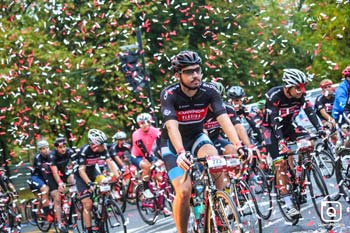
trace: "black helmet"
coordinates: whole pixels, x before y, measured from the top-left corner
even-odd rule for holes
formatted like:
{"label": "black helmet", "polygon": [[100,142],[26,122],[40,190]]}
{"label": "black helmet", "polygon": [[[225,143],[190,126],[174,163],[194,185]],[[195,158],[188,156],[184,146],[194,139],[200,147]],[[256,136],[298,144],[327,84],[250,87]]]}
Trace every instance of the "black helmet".
{"label": "black helmet", "polygon": [[239,86],[233,86],[229,88],[228,93],[229,94],[227,94],[229,98],[234,99],[238,99],[246,96],[245,91]]}
{"label": "black helmet", "polygon": [[60,137],[56,138],[56,139],[54,143],[54,146],[57,147],[61,144],[65,145],[66,143],[66,142],[65,138],[61,137]]}
{"label": "black helmet", "polygon": [[198,54],[196,52],[185,50],[186,51],[181,51],[180,53],[173,57],[171,62],[172,66],[172,69],[176,72],[180,70],[185,67],[197,64],[201,64],[202,61]]}

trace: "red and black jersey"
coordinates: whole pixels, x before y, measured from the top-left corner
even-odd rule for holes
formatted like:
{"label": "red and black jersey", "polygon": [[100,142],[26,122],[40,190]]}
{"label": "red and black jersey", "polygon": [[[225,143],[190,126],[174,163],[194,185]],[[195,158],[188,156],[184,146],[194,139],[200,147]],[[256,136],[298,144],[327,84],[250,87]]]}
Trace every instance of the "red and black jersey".
{"label": "red and black jersey", "polygon": [[[179,83],[175,84],[164,89],[161,94],[161,111],[163,118],[163,123],[171,119],[177,120],[179,124],[179,129],[183,139],[192,139],[198,134],[203,132],[204,121],[210,108],[213,113],[215,118],[220,115],[226,112],[225,104],[215,86],[209,83],[203,82],[194,96],[189,97],[184,93],[182,91]],[[162,132],[162,137],[168,139],[168,133],[166,127]]]}
{"label": "red and black jersey", "polygon": [[[206,118],[204,125],[204,129],[206,129],[211,140],[218,138],[221,134],[222,132],[221,127],[219,123],[213,115],[215,115],[210,111],[209,111]],[[226,110],[228,115],[230,118],[233,125],[239,124],[240,122],[239,116],[236,113],[233,107],[225,103]]]}
{"label": "red and black jersey", "polygon": [[[86,167],[86,173],[89,177],[89,178],[93,180],[96,173],[95,168],[96,170],[96,166],[98,166],[102,172],[104,169],[105,171],[106,165],[107,167],[106,160],[110,158],[110,155],[107,149],[107,145],[103,152],[96,152],[92,151],[88,143],[87,145],[82,146],[79,151],[78,154],[78,164],[81,165],[85,165]],[[79,175],[79,170],[75,172]]]}
{"label": "red and black jersey", "polygon": [[283,86],[271,88],[266,94],[266,110],[263,122],[264,126],[271,127],[274,131],[278,140],[283,138],[282,128],[292,124],[296,124],[295,119],[298,115],[301,109],[303,109],[308,117],[313,126],[318,130],[321,126],[319,121],[313,108],[311,102],[305,99],[305,96],[299,99],[295,98],[287,98],[283,90]]}
{"label": "red and black jersey", "polygon": [[323,108],[329,115],[332,115],[333,103],[335,98],[333,94],[330,98],[327,98],[323,95],[322,94],[318,96],[317,97],[315,101],[315,105],[314,107],[317,114],[320,118],[328,121],[328,119],[324,119],[321,114],[320,112]]}

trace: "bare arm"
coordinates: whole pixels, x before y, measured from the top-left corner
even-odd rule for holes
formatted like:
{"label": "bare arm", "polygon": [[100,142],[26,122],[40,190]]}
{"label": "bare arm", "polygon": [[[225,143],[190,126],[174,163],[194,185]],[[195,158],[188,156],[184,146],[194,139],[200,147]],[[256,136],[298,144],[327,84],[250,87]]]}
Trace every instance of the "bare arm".
{"label": "bare arm", "polygon": [[250,146],[251,145],[249,137],[246,130],[242,124],[235,124],[234,126],[238,135],[239,139],[241,139],[242,143],[247,146]]}
{"label": "bare arm", "polygon": [[117,177],[119,177],[120,173],[119,174],[119,170],[115,162],[110,158],[106,160],[106,162],[108,166],[108,167],[113,174]]}
{"label": "bare arm", "polygon": [[231,142],[236,148],[241,146],[241,143],[238,137],[238,135],[235,128],[232,123],[227,113],[225,113],[220,115],[216,118],[222,128],[224,132],[227,136]]}
{"label": "bare arm", "polygon": [[60,177],[59,174],[57,166],[53,166],[55,165],[51,166],[51,170],[54,178],[57,183],[58,184],[63,183],[63,182]]}
{"label": "bare arm", "polygon": [[167,120],[165,124],[168,131],[169,138],[177,153],[184,151],[184,148],[182,138],[179,130],[179,126],[178,121],[174,120]]}
{"label": "bare arm", "polygon": [[87,174],[86,173],[86,166],[84,165],[80,165],[78,169],[79,169],[79,174],[83,181],[87,184],[90,184],[88,183],[92,182],[89,178]]}
{"label": "bare arm", "polygon": [[320,113],[323,118],[327,120],[327,122],[333,123],[332,124],[334,127],[335,125],[335,121],[332,117],[332,116],[329,115],[324,108],[320,110]]}

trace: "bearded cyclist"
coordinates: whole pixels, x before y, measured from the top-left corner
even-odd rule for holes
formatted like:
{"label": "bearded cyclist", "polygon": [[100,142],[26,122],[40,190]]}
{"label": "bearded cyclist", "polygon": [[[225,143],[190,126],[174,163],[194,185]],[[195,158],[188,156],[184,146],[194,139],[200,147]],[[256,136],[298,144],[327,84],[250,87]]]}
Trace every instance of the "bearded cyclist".
{"label": "bearded cyclist", "polygon": [[[196,52],[186,50],[181,52],[172,58],[171,63],[175,76],[180,82],[165,88],[161,93],[161,111],[163,119],[163,129],[161,137],[161,153],[176,194],[173,204],[173,214],[177,231],[181,233],[187,232],[190,210],[190,201],[192,186],[190,176],[182,183],[182,177],[185,171],[190,169],[191,163],[187,156],[186,151],[190,151],[192,155],[200,158],[210,155],[217,155],[218,152],[209,138],[203,131],[204,120],[209,110],[212,111],[223,130],[240,154],[244,154],[244,151],[235,129],[228,115],[224,104],[220,95],[214,86],[208,83],[202,82],[202,72],[201,65],[202,61]],[[223,189],[226,185],[224,181],[224,177],[222,173],[215,173],[213,177],[219,189]]]}
{"label": "bearded cyclist", "polygon": [[287,214],[291,217],[298,216],[300,213],[295,207],[291,197],[286,187],[288,179],[287,172],[287,151],[288,153],[287,141],[294,141],[300,137],[310,137],[309,133],[295,121],[302,107],[315,129],[321,134],[324,132],[320,123],[312,107],[312,105],[305,97],[306,92],[305,87],[308,83],[308,77],[301,71],[297,69],[284,69],[282,80],[284,85],[282,86],[274,87],[267,92],[266,97],[266,110],[263,123],[263,133],[267,150],[273,160],[277,183],[280,184],[280,191],[284,198],[287,210]]}

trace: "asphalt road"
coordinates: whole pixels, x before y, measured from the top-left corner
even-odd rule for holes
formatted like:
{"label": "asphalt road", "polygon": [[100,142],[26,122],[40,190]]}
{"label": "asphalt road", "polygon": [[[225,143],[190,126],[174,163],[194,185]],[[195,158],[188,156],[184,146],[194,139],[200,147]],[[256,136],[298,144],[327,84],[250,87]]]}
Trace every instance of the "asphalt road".
{"label": "asphalt road", "polygon": [[[270,219],[263,221],[263,232],[287,233],[304,232],[328,232],[322,225],[315,212],[315,211],[310,198],[308,202],[302,206],[302,215],[303,217],[296,226],[292,226],[285,222],[278,209],[275,202],[273,206],[273,213]],[[152,233],[173,233],[177,232],[172,217],[163,218],[162,216],[154,225],[150,226],[144,223],[141,218],[140,218],[135,205],[129,205],[125,214],[129,222],[127,226],[128,232],[135,233],[143,232]],[[350,233],[350,207],[343,199],[339,200],[341,207],[341,211],[336,218],[340,222],[334,222],[333,232],[338,233]],[[34,233],[39,233],[40,231],[36,227],[32,226],[24,225],[21,232]]]}

